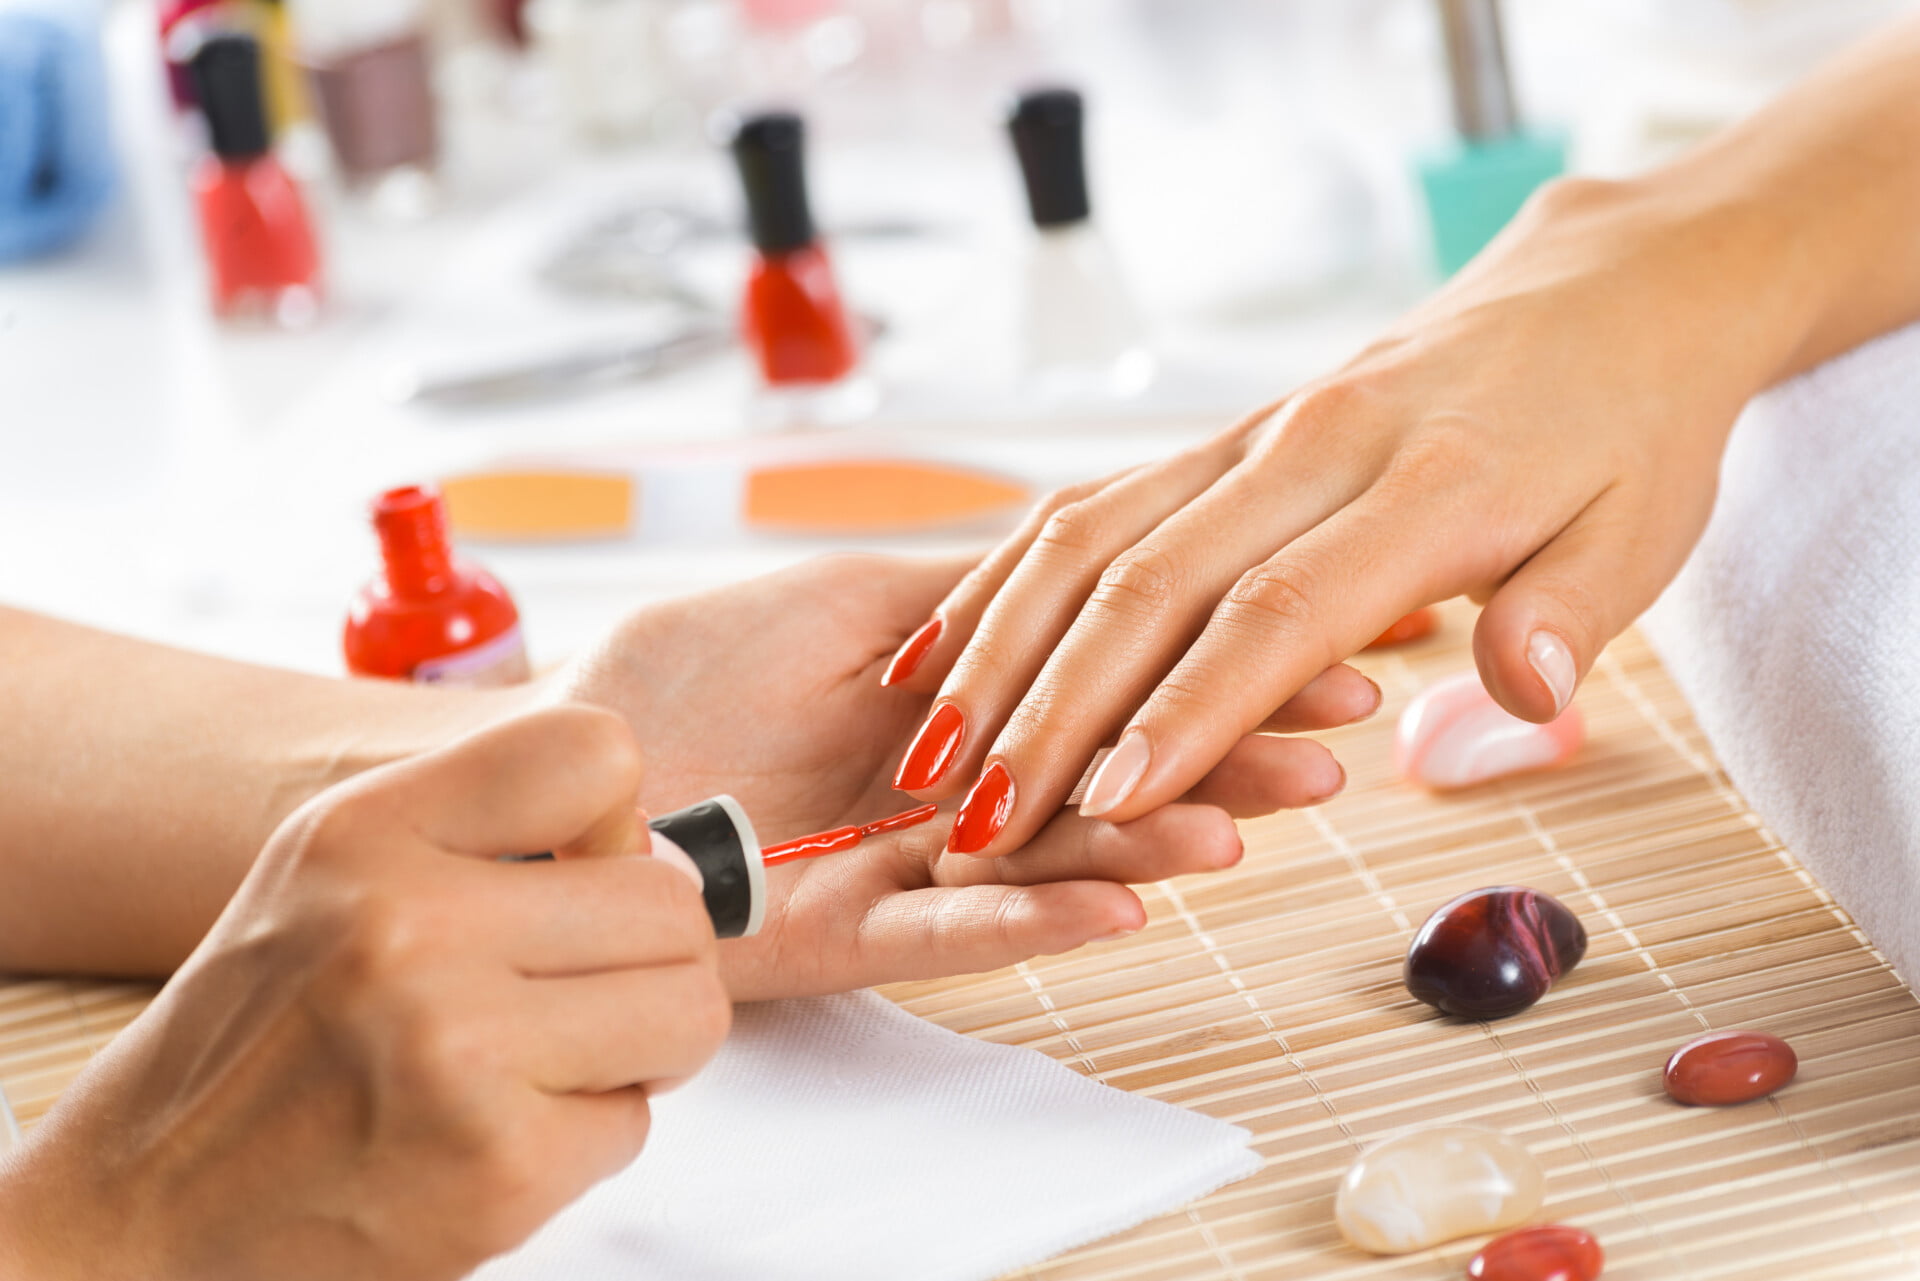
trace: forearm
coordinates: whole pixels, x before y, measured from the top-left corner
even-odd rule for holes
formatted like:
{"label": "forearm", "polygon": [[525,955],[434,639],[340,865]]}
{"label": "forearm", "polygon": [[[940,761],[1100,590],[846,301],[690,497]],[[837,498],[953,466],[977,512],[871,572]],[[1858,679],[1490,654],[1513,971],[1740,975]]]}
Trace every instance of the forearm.
{"label": "forearm", "polygon": [[0,971],[166,973],[200,940],[279,821],[316,792],[372,766],[427,749],[518,708],[528,696],[520,691],[454,692],[382,682],[332,680],[226,661],[124,638],[17,611],[0,609],[0,704],[6,716],[0,750]]}
{"label": "forearm", "polygon": [[1785,282],[1797,293],[1799,334],[1774,374],[1775,380],[1791,376],[1920,316],[1920,94],[1920,19],[1898,23],[1831,61],[1790,92],[1649,180],[1658,188],[1700,206],[1737,207],[1767,221],[1772,260],[1753,264],[1754,271]]}

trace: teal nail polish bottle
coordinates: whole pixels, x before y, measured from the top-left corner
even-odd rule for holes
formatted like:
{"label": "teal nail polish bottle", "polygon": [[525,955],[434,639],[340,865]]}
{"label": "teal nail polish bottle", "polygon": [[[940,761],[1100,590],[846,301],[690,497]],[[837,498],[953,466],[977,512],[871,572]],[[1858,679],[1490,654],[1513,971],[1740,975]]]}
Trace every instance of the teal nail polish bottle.
{"label": "teal nail polish bottle", "polygon": [[1451,275],[1481,250],[1511,219],[1535,189],[1565,171],[1565,136],[1556,131],[1528,129],[1520,118],[1514,102],[1501,33],[1498,0],[1439,0],[1448,60],[1456,138],[1417,157],[1417,168],[1428,211],[1435,261],[1443,275]]}

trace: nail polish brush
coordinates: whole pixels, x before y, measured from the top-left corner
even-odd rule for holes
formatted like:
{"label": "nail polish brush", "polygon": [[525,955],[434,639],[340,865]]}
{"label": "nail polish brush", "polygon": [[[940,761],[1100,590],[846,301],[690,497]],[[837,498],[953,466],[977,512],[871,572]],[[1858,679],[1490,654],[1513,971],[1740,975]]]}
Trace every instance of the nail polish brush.
{"label": "nail polish brush", "polygon": [[[849,825],[762,847],[744,810],[734,798],[723,794],[649,820],[648,827],[681,847],[701,873],[703,899],[718,938],[752,937],[764,923],[766,900],[765,868],[848,850],[872,836],[914,827],[933,819],[938,807],[932,803],[862,825]],[[544,861],[553,857],[543,853],[514,861]]]}

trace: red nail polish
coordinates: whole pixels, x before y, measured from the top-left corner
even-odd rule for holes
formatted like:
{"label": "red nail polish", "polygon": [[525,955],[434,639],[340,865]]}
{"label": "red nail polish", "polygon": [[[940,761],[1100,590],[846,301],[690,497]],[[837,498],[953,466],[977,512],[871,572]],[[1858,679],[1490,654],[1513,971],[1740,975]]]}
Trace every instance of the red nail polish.
{"label": "red nail polish", "polygon": [[1433,633],[1438,625],[1437,615],[1431,608],[1423,607],[1397,621],[1365,647],[1369,650],[1397,645],[1421,639]]}
{"label": "red nail polish", "polygon": [[474,687],[517,683],[530,677],[517,610],[504,588],[488,572],[455,556],[448,534],[444,499],[431,487],[406,487],[387,491],[374,502],[372,516],[381,547],[382,572],[356,596],[342,636],[347,666],[354,675],[403,679],[421,683]]}
{"label": "red nail polish", "polygon": [[882,679],[883,687],[896,685],[910,678],[939,640],[944,626],[942,618],[935,616],[914,633],[899,649],[891,661]]}
{"label": "red nail polish", "polygon": [[251,35],[221,34],[207,38],[190,64],[195,90],[208,125],[212,151],[195,168],[192,181],[211,278],[216,312],[222,316],[254,314],[278,324],[297,325],[311,319],[319,304],[318,255],[304,202],[296,185],[274,158],[260,77],[260,48]]}
{"label": "red nail polish", "polygon": [[920,730],[897,772],[894,784],[896,790],[911,792],[931,787],[940,781],[956,759],[964,734],[965,722],[963,713],[953,704],[943,703],[936,708]]}
{"label": "red nail polish", "polygon": [[962,805],[950,834],[947,852],[971,854],[985,848],[1000,832],[1010,815],[1014,799],[1014,783],[1005,765],[996,761],[978,781]]}
{"label": "red nail polish", "polygon": [[742,312],[743,332],[767,386],[834,383],[854,372],[858,357],[856,342],[837,289],[831,264],[815,233],[808,203],[802,160],[803,124],[797,114],[774,112],[747,117],[733,139],[732,149],[745,188],[749,226],[757,253],[749,275]]}

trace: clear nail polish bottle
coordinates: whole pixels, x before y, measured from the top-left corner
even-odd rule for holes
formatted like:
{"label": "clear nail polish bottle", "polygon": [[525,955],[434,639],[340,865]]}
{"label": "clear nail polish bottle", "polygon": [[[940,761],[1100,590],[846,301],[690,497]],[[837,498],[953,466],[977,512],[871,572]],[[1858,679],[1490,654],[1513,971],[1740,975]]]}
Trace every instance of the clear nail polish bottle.
{"label": "clear nail polish bottle", "polygon": [[1032,388],[1044,399],[1118,398],[1140,393],[1153,378],[1154,362],[1139,316],[1108,244],[1092,220],[1084,151],[1084,108],[1081,93],[1067,88],[1043,88],[1021,94],[1007,121],[1023,178],[1035,232],[1026,253],[1022,294],[1022,363]]}

